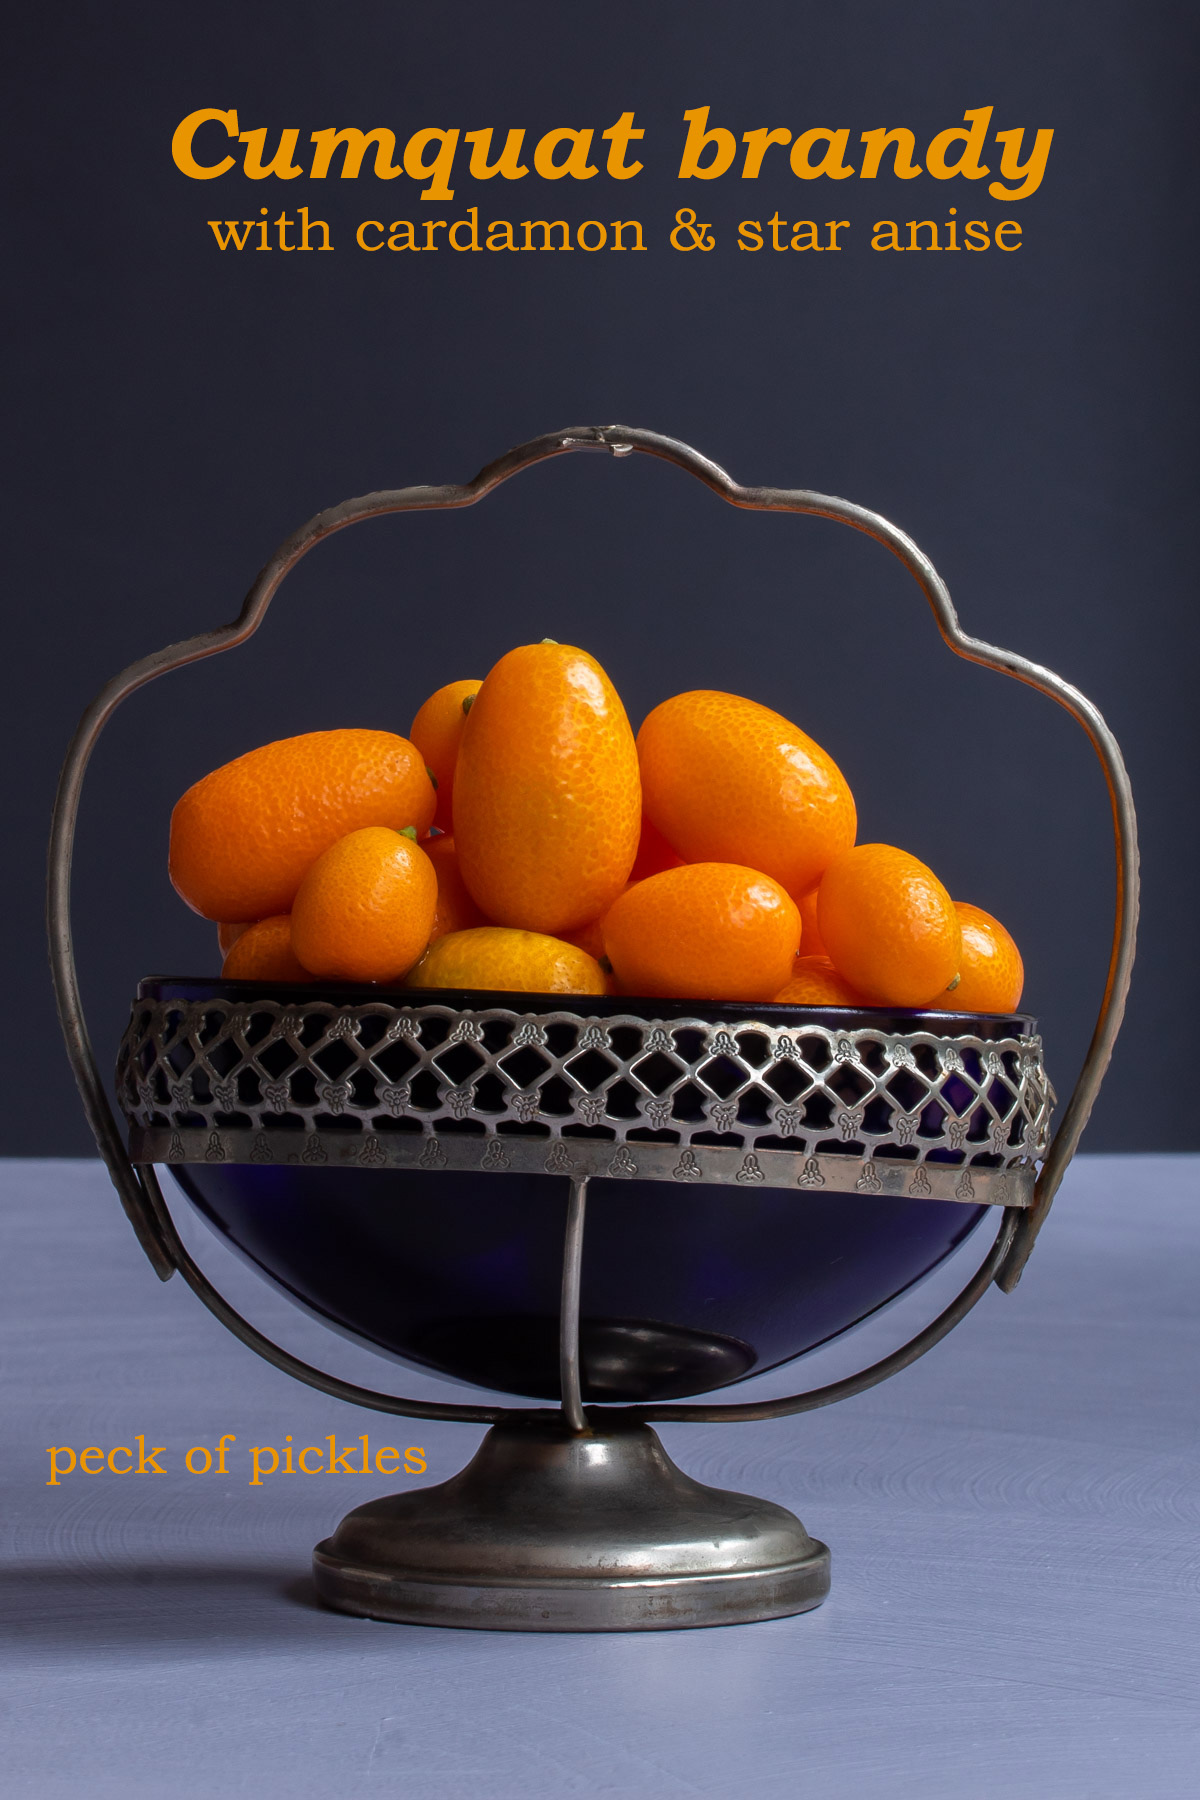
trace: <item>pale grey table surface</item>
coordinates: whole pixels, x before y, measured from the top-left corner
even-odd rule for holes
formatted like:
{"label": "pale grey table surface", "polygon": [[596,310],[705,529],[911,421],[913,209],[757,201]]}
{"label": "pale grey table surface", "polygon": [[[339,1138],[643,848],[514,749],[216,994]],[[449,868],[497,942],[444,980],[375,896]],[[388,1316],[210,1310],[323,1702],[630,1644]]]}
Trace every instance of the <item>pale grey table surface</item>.
{"label": "pale grey table surface", "polygon": [[[353,1411],[291,1382],[230,1339],[178,1280],[161,1286],[141,1257],[100,1166],[78,1161],[1,1163],[3,1444],[0,1591],[0,1791],[9,1796],[403,1796],[405,1800],[642,1796],[1097,1800],[1200,1795],[1200,1466],[1197,1449],[1200,1324],[1200,1157],[1080,1159],[1017,1294],[990,1293],[953,1336],[905,1375],[841,1407],[768,1425],[670,1428],[667,1447],[692,1475],[788,1503],[833,1550],[834,1592],[819,1612],[762,1625],[626,1636],[526,1636],[379,1625],[318,1610],[306,1580],[310,1548],[348,1508],[398,1480],[314,1474],[249,1485],[244,1462],[225,1478],[183,1472],[186,1449],[232,1431],[240,1447],[328,1436],[425,1445],[434,1481],[467,1460],[480,1429],[397,1422]],[[462,1392],[373,1358],[300,1316],[197,1226],[187,1234],[232,1295],[300,1351],[356,1377],[426,1395]],[[140,1433],[165,1448],[166,1476],[77,1475],[49,1487],[47,1445],[127,1444]],[[955,1283],[952,1270],[803,1369],[806,1384],[879,1352]],[[765,1392],[796,1386],[796,1367],[756,1384]]]}

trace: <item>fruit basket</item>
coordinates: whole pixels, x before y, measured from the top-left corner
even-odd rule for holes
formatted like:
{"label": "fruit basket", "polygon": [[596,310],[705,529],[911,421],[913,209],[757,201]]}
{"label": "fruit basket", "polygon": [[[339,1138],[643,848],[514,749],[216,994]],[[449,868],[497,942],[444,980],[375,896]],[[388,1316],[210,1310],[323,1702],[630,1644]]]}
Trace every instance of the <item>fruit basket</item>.
{"label": "fruit basket", "polygon": [[[1134,950],[1137,872],[1134,812],[1120,751],[1092,703],[1047,670],[965,636],[934,567],[896,527],[859,507],[810,492],[744,488],[688,446],[646,431],[614,427],[559,432],[514,450],[466,485],[375,494],[319,515],[276,552],[232,625],[149,657],[112,681],[85,715],[62,772],[51,845],[49,920],[59,1013],[89,1119],[131,1224],[161,1278],[178,1272],[228,1329],[277,1366],[326,1393],[392,1414],[490,1424],[477,1458],[451,1482],[360,1506],[314,1554],[317,1589],[328,1604],[379,1618],[510,1629],[640,1629],[757,1620],[817,1606],[829,1588],[829,1552],[784,1508],[694,1483],[666,1457],[651,1422],[767,1419],[829,1403],[885,1379],[940,1341],[990,1286],[1014,1287],[1087,1120],[1120,1024]],[[832,517],[878,539],[911,570],[953,652],[1030,684],[1069,709],[1089,735],[1105,771],[1113,808],[1119,888],[1112,957],[1093,1042],[1054,1136],[1041,1042],[1030,1016],[395,988],[354,984],[152,978],[141,983],[118,1059],[117,1090],[129,1137],[118,1126],[91,1053],[76,978],[69,912],[70,861],[83,775],[96,739],[116,706],[153,677],[241,643],[255,631],[286,572],[329,533],[380,513],[471,505],[522,468],[579,449],[654,454],[688,471],[734,506]],[[425,1403],[362,1388],[299,1361],[231,1309],[179,1239],[157,1169],[269,1280],[331,1327],[405,1363],[552,1407]],[[836,1338],[923,1278],[992,1212],[996,1236],[963,1292],[913,1339],[873,1366],[830,1386],[772,1401],[696,1401]]]}

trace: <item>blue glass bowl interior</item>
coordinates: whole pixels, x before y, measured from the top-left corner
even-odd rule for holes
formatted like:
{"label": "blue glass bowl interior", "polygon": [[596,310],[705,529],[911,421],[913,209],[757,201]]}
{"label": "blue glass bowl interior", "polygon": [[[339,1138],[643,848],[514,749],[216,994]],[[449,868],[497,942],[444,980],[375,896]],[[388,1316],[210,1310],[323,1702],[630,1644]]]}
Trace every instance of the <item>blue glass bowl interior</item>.
{"label": "blue glass bowl interior", "polygon": [[[780,1365],[851,1328],[927,1275],[977,1227],[987,1207],[869,1195],[595,1179],[589,1185],[581,1301],[584,1398],[593,1401],[659,1402],[711,1391]],[[183,1165],[170,1171],[201,1216],[278,1288],[335,1328],[411,1365],[508,1394],[547,1400],[558,1399],[557,1319],[568,1183],[563,1178],[529,1174],[222,1164]],[[1034,1028],[1029,1018],[671,1002],[623,998],[583,1002],[588,1015],[680,1016],[735,1023],[751,1015],[769,1024],[822,1024],[999,1037]],[[196,1000],[214,997],[329,998],[350,1004],[400,995],[345,985],[282,989],[261,984],[155,980],[142,983],[142,997]],[[453,992],[435,996],[456,1008],[506,1004],[525,1012],[562,1010],[569,998]],[[432,1001],[435,995],[406,992],[403,999]]]}

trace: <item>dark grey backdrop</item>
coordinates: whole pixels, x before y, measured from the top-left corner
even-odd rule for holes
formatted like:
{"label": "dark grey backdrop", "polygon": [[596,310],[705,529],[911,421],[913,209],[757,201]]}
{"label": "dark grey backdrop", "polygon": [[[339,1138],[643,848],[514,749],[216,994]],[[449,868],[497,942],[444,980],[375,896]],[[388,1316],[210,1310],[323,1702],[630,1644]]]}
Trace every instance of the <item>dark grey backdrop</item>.
{"label": "dark grey backdrop", "polygon": [[[463,479],[511,443],[566,424],[623,420],[684,437],[747,481],[814,486],[879,508],[912,533],[948,577],[967,629],[1053,666],[1098,701],[1125,746],[1141,810],[1146,880],[1142,948],[1125,1036],[1087,1145],[1111,1149],[1194,1147],[1197,1127],[1177,1076],[1195,1028],[1195,627],[1185,529],[1195,484],[1190,7],[1089,0],[1004,4],[659,4],[245,5],[204,8],[78,4],[17,25],[10,58],[7,294],[17,399],[7,489],[6,923],[9,1018],[2,1149],[11,1153],[87,1153],[90,1147],[56,1035],[39,922],[45,834],[56,769],[80,708],[105,676],[150,649],[228,618],[274,544],[318,508],[375,487]],[[134,981],[149,970],[216,971],[214,934],[174,897],[165,876],[166,820],[178,792],[212,766],[270,737],[352,722],[406,730],[425,692],[543,634],[588,646],[612,672],[635,719],[669,692],[703,684],[743,691],[791,715],[837,757],[858,793],[862,838],[901,842],[1015,931],[1061,1093],[1075,1076],[1102,988],[1112,887],[1106,798],[1090,748],[1066,715],[1012,683],[957,663],[941,646],[916,587],[881,549],[830,523],[737,514],[667,467],[578,457],[531,472],[472,513],[376,521],[326,544],[292,577],[251,646],[158,683],[126,707],[96,757],[81,828],[77,914],[82,970],[101,1057],[114,1053]],[[169,160],[173,126],[196,106],[238,107],[243,125],[442,127],[604,125],[635,107],[647,171],[630,184],[459,183],[452,207],[421,207],[410,182],[189,183]],[[988,102],[1004,123],[1057,130],[1042,190],[1007,208],[954,182],[798,184],[786,169],[756,182],[676,183],[684,108],[705,104],[730,128],[910,125],[919,142]],[[367,256],[351,247],[359,218],[460,214],[477,202],[486,216],[643,219],[647,254]],[[1025,242],[1018,254],[882,256],[867,249],[874,218],[942,217],[952,203],[962,217],[1020,218]],[[334,225],[334,255],[218,254],[205,219],[256,216],[262,203],[314,209]],[[854,221],[842,255],[738,254],[735,221],[774,212]],[[684,257],[668,247],[667,228],[683,203],[713,222],[718,250]]]}

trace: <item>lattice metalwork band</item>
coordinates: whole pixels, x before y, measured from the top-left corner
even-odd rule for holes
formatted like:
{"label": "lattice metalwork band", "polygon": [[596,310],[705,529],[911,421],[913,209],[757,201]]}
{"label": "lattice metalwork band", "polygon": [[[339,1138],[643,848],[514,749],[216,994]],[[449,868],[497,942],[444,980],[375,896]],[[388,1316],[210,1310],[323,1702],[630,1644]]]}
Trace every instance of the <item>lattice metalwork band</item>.
{"label": "lattice metalwork band", "polygon": [[1045,1075],[1040,1038],[890,1032],[855,1023],[840,1028],[799,1018],[790,1028],[757,1020],[718,1024],[700,1017],[593,1016],[571,1010],[523,1013],[501,1006],[465,1011],[449,1004],[209,999],[136,1001],[118,1062],[118,1092],[132,1128],[131,1151],[136,1163],[237,1162],[506,1172],[791,1187],[1026,1206],[1032,1198],[1036,1161],[1045,1151],[1053,1093]]}

